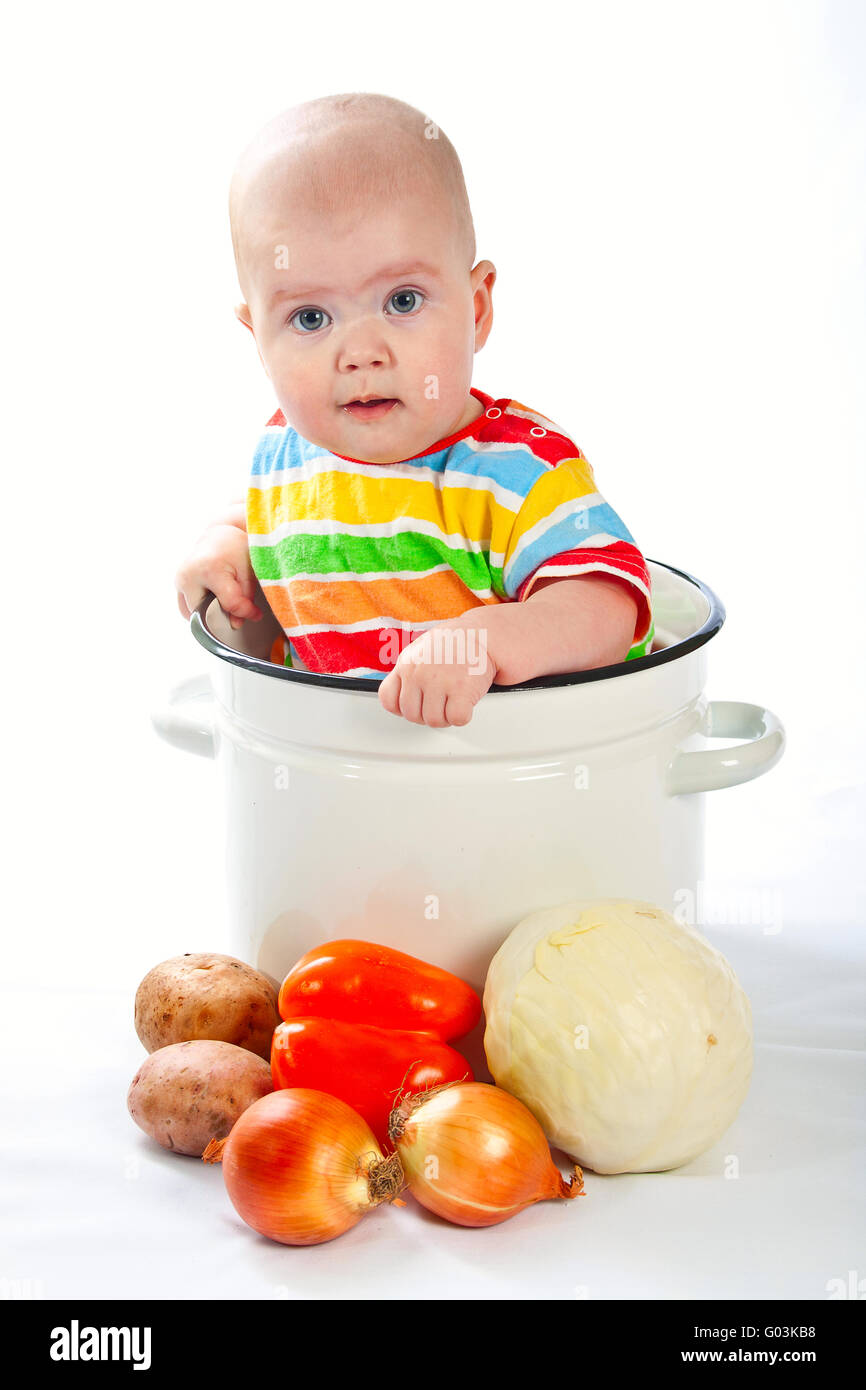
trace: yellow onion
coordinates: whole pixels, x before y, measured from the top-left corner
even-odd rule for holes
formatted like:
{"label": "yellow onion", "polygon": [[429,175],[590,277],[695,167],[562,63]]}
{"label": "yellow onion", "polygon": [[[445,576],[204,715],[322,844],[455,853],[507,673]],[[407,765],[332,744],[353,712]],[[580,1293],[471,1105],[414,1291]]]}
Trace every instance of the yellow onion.
{"label": "yellow onion", "polygon": [[385,1158],[367,1122],[341,1099],[322,1092],[303,1088],[278,1089],[255,1102],[241,1114],[225,1140],[212,1140],[202,1155],[205,1162],[221,1162],[227,1193],[242,1219],[255,1230],[275,1241],[296,1246],[322,1243],[344,1233],[381,1202],[394,1200],[405,1182],[397,1155]]}
{"label": "yellow onion", "polygon": [[498,1087],[480,1082],[451,1083],[424,1093],[403,1096],[390,1115],[389,1133],[400,1159],[410,1192],[422,1205],[451,1222],[475,1228],[503,1222],[536,1202],[553,1198],[572,1198],[583,1193],[583,1173],[577,1165],[567,1181],[553,1162],[547,1140],[537,1120],[519,1100]]}

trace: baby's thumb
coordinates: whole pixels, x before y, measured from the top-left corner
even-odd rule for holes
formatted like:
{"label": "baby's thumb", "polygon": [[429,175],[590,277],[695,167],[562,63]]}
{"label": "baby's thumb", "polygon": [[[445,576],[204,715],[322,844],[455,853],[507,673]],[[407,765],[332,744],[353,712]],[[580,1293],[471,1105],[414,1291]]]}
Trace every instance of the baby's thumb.
{"label": "baby's thumb", "polygon": [[240,628],[245,620],[259,621],[263,615],[252,599],[255,586],[255,578],[251,579],[244,575],[233,575],[230,583],[227,584],[225,596],[221,600],[222,605],[229,617],[232,629]]}
{"label": "baby's thumb", "polygon": [[239,576],[239,583],[246,616],[256,620],[264,615],[255,602],[255,597],[257,581],[254,573],[251,570]]}

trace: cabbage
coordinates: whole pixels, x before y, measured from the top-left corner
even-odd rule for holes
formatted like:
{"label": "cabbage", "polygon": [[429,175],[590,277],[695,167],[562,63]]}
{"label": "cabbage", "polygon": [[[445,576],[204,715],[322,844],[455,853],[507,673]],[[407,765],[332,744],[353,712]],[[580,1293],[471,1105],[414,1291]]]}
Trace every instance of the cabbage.
{"label": "cabbage", "polygon": [[712,1146],[732,1123],[747,1093],[753,1066],[751,1007],[727,959],[698,932],[652,904],[628,900],[580,900],[530,914],[517,925],[494,956],[488,971],[483,1000],[486,1022],[484,1045],[489,1068],[497,1084],[521,1100],[538,1119],[550,1143],[597,1173],[662,1171],[683,1165]]}

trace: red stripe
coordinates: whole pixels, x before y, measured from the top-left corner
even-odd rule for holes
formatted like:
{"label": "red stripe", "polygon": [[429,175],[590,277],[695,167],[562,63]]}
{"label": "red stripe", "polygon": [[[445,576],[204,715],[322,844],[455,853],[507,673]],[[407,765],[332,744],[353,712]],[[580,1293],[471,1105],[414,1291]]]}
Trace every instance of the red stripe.
{"label": "red stripe", "polygon": [[[644,559],[635,546],[625,542],[617,542],[607,547],[582,549],[578,548],[557,554],[541,564],[521,585],[517,594],[517,601],[522,601],[526,590],[533,579],[543,574],[546,567],[551,565],[572,567],[576,577],[587,565],[612,565],[622,572],[622,576],[595,569],[590,573],[601,573],[605,579],[621,583],[638,603],[638,607],[633,644],[643,640],[649,631],[652,618],[650,603],[634,581],[639,578],[647,590],[651,594],[651,579]],[[566,579],[568,575],[561,575],[556,577]]]}
{"label": "red stripe", "polygon": [[[496,401],[495,405],[504,411],[501,416],[487,422],[479,437],[482,441],[489,440],[527,445],[538,459],[551,467],[568,458],[584,458],[579,448],[571,438],[545,425],[538,425],[535,421],[510,412],[508,408],[512,403],[510,399],[505,398]],[[532,429],[545,429],[546,433],[542,435],[532,435]]]}
{"label": "red stripe", "polygon": [[305,636],[293,636],[291,640],[300,658],[310,669],[321,673],[338,674],[356,668],[368,668],[384,672],[390,671],[406,645],[420,635],[423,629],[403,632],[392,627],[349,633],[323,631]]}

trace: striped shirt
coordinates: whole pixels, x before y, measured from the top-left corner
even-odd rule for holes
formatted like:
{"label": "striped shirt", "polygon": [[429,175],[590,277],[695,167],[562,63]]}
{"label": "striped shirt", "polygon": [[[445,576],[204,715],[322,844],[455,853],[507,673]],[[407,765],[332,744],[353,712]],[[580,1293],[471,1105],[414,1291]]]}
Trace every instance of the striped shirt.
{"label": "striped shirt", "polygon": [[312,672],[378,678],[392,668],[403,647],[427,629],[481,605],[526,600],[539,577],[568,577],[597,572],[621,581],[639,604],[629,660],[648,652],[653,638],[650,577],[644,559],[626,526],[597,490],[592,468],[575,443],[548,418],[509,398],[496,399],[472,387],[484,410],[473,422],[411,459],[383,465],[349,459],[303,439],[287,422],[280,409],[270,418],[256,448],[247,493],[247,526],[252,568],[286,637],[275,642],[271,658]]}

